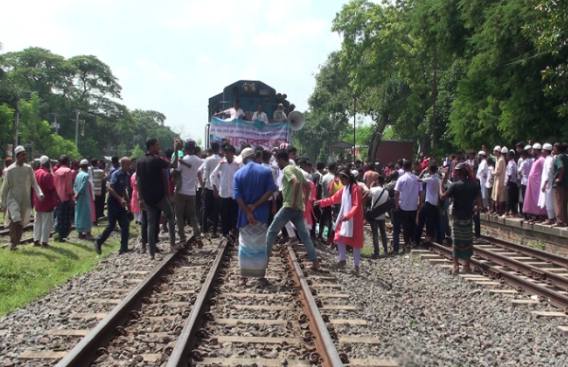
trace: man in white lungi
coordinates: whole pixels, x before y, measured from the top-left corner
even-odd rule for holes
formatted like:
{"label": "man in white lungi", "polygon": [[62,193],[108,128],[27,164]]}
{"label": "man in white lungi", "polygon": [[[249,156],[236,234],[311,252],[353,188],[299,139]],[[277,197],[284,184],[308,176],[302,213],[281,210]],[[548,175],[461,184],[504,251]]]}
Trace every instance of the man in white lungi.
{"label": "man in white lungi", "polygon": [[26,163],[27,155],[24,146],[17,146],[15,150],[16,161],[6,169],[0,196],[0,209],[6,209],[6,223],[9,227],[10,239],[11,242],[10,249],[15,250],[21,239],[23,229],[29,222],[32,210],[31,197],[31,189],[33,188],[38,198],[43,201],[44,195],[35,178],[34,172],[30,165]]}

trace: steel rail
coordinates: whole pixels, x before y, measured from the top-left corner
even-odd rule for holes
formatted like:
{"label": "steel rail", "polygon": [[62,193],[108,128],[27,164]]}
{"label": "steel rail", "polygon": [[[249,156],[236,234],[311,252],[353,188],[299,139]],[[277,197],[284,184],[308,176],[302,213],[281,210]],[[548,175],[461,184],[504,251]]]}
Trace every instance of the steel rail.
{"label": "steel rail", "polygon": [[519,261],[489,250],[480,248],[474,248],[474,254],[478,256],[486,259],[492,262],[519,272],[539,280],[548,281],[555,286],[564,290],[568,290],[568,278],[559,275]]}
{"label": "steel rail", "polygon": [[[494,277],[503,279],[508,283],[517,288],[526,290],[530,292],[543,297],[549,299],[552,304],[563,310],[568,309],[568,296],[546,287],[541,286],[535,283],[522,278],[513,273],[485,263],[475,259],[471,259],[471,263],[482,271],[494,276]],[[436,252],[450,259],[453,259],[451,248],[432,242],[430,242],[431,249]]]}
{"label": "steel rail", "polygon": [[485,240],[498,246],[505,248],[511,249],[523,254],[537,258],[537,259],[545,261],[555,265],[563,267],[568,268],[568,257],[566,257],[555,254],[541,250],[499,239],[494,238],[486,236],[480,236]]}
{"label": "steel rail", "polygon": [[207,305],[212,292],[214,282],[218,277],[222,261],[227,253],[229,246],[229,241],[224,239],[219,246],[219,251],[211,267],[194,304],[190,314],[185,323],[180,335],[177,340],[167,363],[166,367],[173,367],[186,366],[190,365],[191,357],[190,353],[194,343],[196,333],[199,329],[200,324],[203,320],[202,316]]}
{"label": "steel rail", "polygon": [[294,251],[291,247],[287,247],[288,259],[292,272],[293,281],[300,287],[300,299],[304,309],[307,314],[310,328],[315,338],[316,349],[322,359],[322,366],[331,367],[336,367],[344,365],[340,357],[332,338],[331,337],[307,282],[304,274],[298,262],[298,259]]}
{"label": "steel rail", "polygon": [[125,322],[129,317],[129,312],[139,304],[142,300],[143,296],[149,292],[153,286],[184,250],[180,248],[173,253],[166,255],[156,268],[138,285],[131,291],[127,295],[120,304],[114,307],[106,317],[102,320],[68,353],[57,363],[56,367],[67,367],[86,366],[92,363],[97,357],[97,353],[98,347],[107,343],[115,333],[115,328]]}

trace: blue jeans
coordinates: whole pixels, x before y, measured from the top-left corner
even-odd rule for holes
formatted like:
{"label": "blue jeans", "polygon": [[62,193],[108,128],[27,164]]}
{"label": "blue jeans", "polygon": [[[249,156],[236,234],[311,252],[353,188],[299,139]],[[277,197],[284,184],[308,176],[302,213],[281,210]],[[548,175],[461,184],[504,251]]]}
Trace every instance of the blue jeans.
{"label": "blue jeans", "polygon": [[128,214],[124,208],[117,208],[109,204],[108,209],[108,225],[97,240],[98,244],[102,245],[107,239],[114,230],[118,222],[121,232],[121,242],[120,251],[123,252],[128,250],[129,228],[130,222],[128,218]]}
{"label": "blue jeans", "polygon": [[276,240],[277,235],[288,222],[292,222],[294,225],[297,231],[301,241],[305,247],[308,255],[308,259],[313,262],[317,260],[315,249],[305,225],[303,211],[295,209],[282,207],[276,214],[267,232],[267,250],[268,256],[270,256],[273,245]]}

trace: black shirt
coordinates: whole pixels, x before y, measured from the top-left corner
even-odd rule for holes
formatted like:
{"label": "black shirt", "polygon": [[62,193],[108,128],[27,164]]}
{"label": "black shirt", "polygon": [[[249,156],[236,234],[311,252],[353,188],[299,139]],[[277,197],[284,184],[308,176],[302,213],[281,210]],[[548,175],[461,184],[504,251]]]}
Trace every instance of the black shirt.
{"label": "black shirt", "polygon": [[454,198],[453,205],[453,214],[456,219],[465,220],[472,218],[475,199],[480,195],[480,187],[477,181],[470,180],[462,181],[460,180],[450,184],[447,193],[448,197]]}
{"label": "black shirt", "polygon": [[166,193],[164,168],[165,169],[169,168],[169,163],[156,155],[147,154],[138,160],[137,163],[136,173],[139,184],[138,190],[144,202],[150,205],[156,205],[164,198]]}

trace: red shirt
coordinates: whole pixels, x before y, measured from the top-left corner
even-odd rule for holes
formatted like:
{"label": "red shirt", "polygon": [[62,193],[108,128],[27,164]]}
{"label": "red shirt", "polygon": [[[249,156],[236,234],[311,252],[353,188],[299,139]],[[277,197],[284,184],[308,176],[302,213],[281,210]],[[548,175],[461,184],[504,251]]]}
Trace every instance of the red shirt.
{"label": "red shirt", "polygon": [[69,167],[65,166],[61,166],[54,172],[53,177],[55,188],[57,192],[58,197],[61,202],[72,200],[74,199],[73,184],[75,175],[73,171]]}
{"label": "red shirt", "polygon": [[45,168],[41,167],[34,172],[35,177],[37,182],[41,189],[44,195],[44,200],[40,200],[33,191],[33,203],[36,211],[41,212],[52,212],[57,205],[59,200],[55,186],[53,176],[50,171]]}

